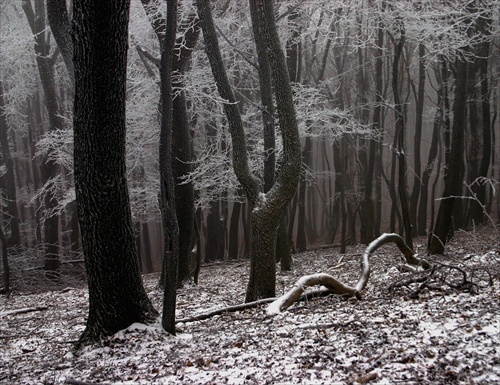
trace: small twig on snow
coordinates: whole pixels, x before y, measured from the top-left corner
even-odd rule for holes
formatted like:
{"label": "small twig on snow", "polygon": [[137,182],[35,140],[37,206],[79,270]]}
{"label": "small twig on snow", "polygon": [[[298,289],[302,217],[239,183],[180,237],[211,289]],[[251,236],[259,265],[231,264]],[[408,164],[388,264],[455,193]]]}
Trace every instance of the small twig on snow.
{"label": "small twig on snow", "polygon": [[44,311],[48,309],[47,305],[43,307],[29,308],[25,308],[13,310],[2,312],[0,313],[0,317],[22,314],[32,312],[40,311]]}

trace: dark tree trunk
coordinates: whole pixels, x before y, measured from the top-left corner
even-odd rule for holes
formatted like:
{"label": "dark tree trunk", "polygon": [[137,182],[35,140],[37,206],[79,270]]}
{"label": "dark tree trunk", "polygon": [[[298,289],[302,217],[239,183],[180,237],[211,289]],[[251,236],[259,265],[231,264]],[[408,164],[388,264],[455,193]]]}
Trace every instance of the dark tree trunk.
{"label": "dark tree trunk", "polygon": [[[32,7],[31,0],[23,0],[22,6],[35,39],[34,51],[35,50],[37,66],[45,98],[45,105],[47,110],[50,130],[55,131],[63,129],[64,125],[60,113],[54,78],[54,58],[50,56],[50,48],[49,39],[46,34],[45,15],[44,5],[42,0],[35,0],[35,11]],[[43,222],[44,236],[44,267],[47,277],[58,280],[60,263],[59,256],[59,216],[53,213],[57,206],[57,200],[53,191],[47,191],[44,197],[44,203],[45,217]],[[59,173],[59,168],[51,154],[47,154],[41,162],[41,177],[43,185],[49,189],[54,186],[48,186],[51,179],[57,177]]]}
{"label": "dark tree trunk", "polygon": [[[194,229],[194,185],[190,182],[186,183],[181,179],[192,171],[193,156],[192,139],[190,134],[189,127],[187,104],[185,94],[182,90],[183,85],[179,76],[172,80],[172,86],[181,90],[173,100],[172,147],[172,171],[175,184],[175,207],[179,231],[178,286],[191,279],[190,266],[192,240]],[[198,40],[200,29],[197,15],[191,14],[180,24],[183,34],[175,44],[175,55],[173,55],[172,71],[180,75],[184,74],[187,65],[189,61],[194,47]],[[141,0],[145,11],[156,34],[161,43],[166,30],[166,20],[158,15],[158,3],[150,0]]]}
{"label": "dark tree trunk", "polygon": [[66,5],[66,0],[47,0],[46,6],[49,25],[55,40],[60,50],[72,84],[74,83],[73,47],[73,43],[71,37],[71,24]]}
{"label": "dark tree trunk", "polygon": [[1,225],[0,228],[0,239],[2,255],[3,281],[3,285],[2,292],[7,295],[10,291],[10,269],[8,255],[8,247],[7,240]]}
{"label": "dark tree trunk", "polygon": [[10,228],[9,246],[13,247],[17,247],[21,245],[21,240],[19,222],[19,212],[17,204],[17,192],[14,168],[14,163],[11,154],[8,137],[8,126],[5,114],[5,109],[6,103],[4,97],[4,91],[2,82],[0,78],[0,143],[3,159],[5,166],[5,173],[2,178],[6,181],[3,184],[5,187],[7,198],[8,221]]}
{"label": "dark tree trunk", "polygon": [[212,201],[210,209],[206,216],[205,248],[204,257],[205,255],[205,262],[211,262],[217,260],[218,240],[218,236],[219,234],[218,229],[220,214],[220,201],[218,198],[216,201]]}
{"label": "dark tree trunk", "polygon": [[265,202],[260,196],[252,212],[252,253],[250,275],[246,296],[246,302],[275,295],[275,251],[275,232],[269,232],[269,239],[264,233],[267,227],[277,229],[285,208],[295,193],[300,176],[301,164],[300,141],[293,100],[292,89],[284,55],[276,28],[274,9],[272,1],[262,1],[250,0],[257,12],[251,12],[252,20],[258,20],[263,37],[262,42],[265,46],[269,56],[279,121],[283,144],[283,155],[280,172],[274,186],[266,195]]}
{"label": "dark tree trunk", "polygon": [[406,175],[407,169],[407,157],[405,145],[405,118],[399,93],[399,72],[400,60],[403,53],[403,48],[405,40],[405,32],[404,27],[401,22],[400,29],[400,37],[395,47],[395,53],[392,70],[392,85],[394,97],[395,108],[396,140],[396,151],[398,162],[398,191],[401,207],[401,211],[405,236],[405,241],[410,248],[413,249],[412,236],[412,228],[408,203]]}
{"label": "dark tree trunk", "polygon": [[[477,49],[477,58],[475,59],[478,67],[479,83],[481,122],[482,134],[482,154],[478,172],[478,178],[487,178],[492,156],[492,129],[490,99],[490,93],[488,65],[490,56],[490,48],[491,42],[487,40],[480,43]],[[486,182],[479,180],[472,187],[472,191],[475,195],[475,200],[471,202],[471,214],[470,219],[475,224],[484,224],[485,214],[487,214],[486,203]],[[486,35],[490,35],[491,19],[491,15],[485,10],[484,16],[478,19],[477,29],[482,33]]]}
{"label": "dark tree trunk", "polygon": [[173,120],[173,97],[172,84],[173,60],[177,27],[177,0],[167,0],[167,13],[165,34],[161,36],[161,65],[160,69],[161,109],[160,141],[159,145],[160,191],[161,196],[160,201],[164,230],[165,248],[164,252],[165,264],[165,275],[162,322],[163,328],[171,334],[175,334],[175,320],[179,246],[179,230],[176,213],[175,190],[175,185],[172,168],[172,142]]}
{"label": "dark tree trunk", "polygon": [[427,251],[431,254],[442,254],[451,228],[452,214],[456,197],[461,193],[461,182],[460,177],[462,173],[463,161],[464,139],[466,113],[467,93],[467,62],[461,59],[457,59],[456,74],[455,100],[453,106],[453,123],[450,154],[446,163],[446,172],[444,178],[445,187],[440,204],[437,218],[433,231],[433,235]]}
{"label": "dark tree trunk", "polygon": [[[179,253],[178,276],[178,284],[181,285],[191,279],[190,265],[191,253],[194,225],[194,188],[192,183],[183,183],[181,178],[191,172],[192,167],[191,163],[193,159],[192,142],[189,127],[186,102],[184,92],[180,92],[173,100],[173,110],[172,169],[175,182],[175,200],[176,214],[178,222],[179,232]],[[175,87],[180,87],[183,85],[176,82]]]}
{"label": "dark tree trunk", "polygon": [[228,259],[239,259],[239,254],[240,232],[239,230],[240,226],[241,209],[243,204],[239,202],[234,202],[232,208],[229,228],[229,232]]}
{"label": "dark tree trunk", "polygon": [[434,117],[431,144],[428,155],[427,164],[423,173],[422,173],[420,198],[419,203],[417,225],[418,229],[416,233],[420,236],[426,235],[429,229],[427,223],[428,204],[429,184],[431,176],[438,168],[436,163],[437,161],[440,128],[443,122],[443,111],[445,107],[443,98],[445,90],[445,82],[447,82],[447,76],[445,72],[444,77],[441,71],[448,72],[445,62],[439,64],[437,75],[439,85],[437,92],[437,109]]}
{"label": "dark tree trunk", "polygon": [[129,0],[100,0],[96,1],[75,2],[73,26],[75,78],[74,127],[74,165],[75,187],[86,267],[88,276],[89,310],[86,327],[80,338],[80,343],[92,343],[123,329],[135,322],[152,322],[158,314],[147,296],[141,280],[137,250],[134,239],[125,168],[125,94],[128,30]]}
{"label": "dark tree trunk", "polygon": [[[305,175],[302,175],[301,179],[299,183],[298,194],[298,199],[297,203],[298,207],[297,232],[296,244],[296,248],[298,252],[303,252],[307,250],[306,220],[306,196],[307,184]],[[309,165],[312,157],[312,143],[311,138],[307,137],[305,139],[305,144],[304,148],[302,152],[302,156],[306,165]]]}
{"label": "dark tree trunk", "polygon": [[421,191],[424,187],[422,182],[421,161],[421,150],[422,132],[425,91],[426,71],[425,58],[425,46],[421,42],[419,45],[419,72],[418,87],[416,93],[416,112],[415,129],[413,151],[414,162],[413,171],[414,175],[412,191],[410,197],[410,218],[412,225],[413,235],[425,235],[418,233],[419,229],[417,224],[418,218],[417,214],[419,199]]}

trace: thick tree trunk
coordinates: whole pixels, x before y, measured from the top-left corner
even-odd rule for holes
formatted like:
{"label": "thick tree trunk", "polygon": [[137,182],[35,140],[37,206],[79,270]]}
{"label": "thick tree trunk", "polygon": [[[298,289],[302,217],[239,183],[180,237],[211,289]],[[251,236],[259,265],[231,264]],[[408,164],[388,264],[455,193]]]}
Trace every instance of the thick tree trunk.
{"label": "thick tree trunk", "polygon": [[133,231],[125,169],[125,92],[127,53],[129,0],[101,0],[75,3],[73,25],[75,78],[74,127],[74,159],[75,187],[86,267],[88,276],[89,310],[86,327],[80,339],[80,343],[92,343],[123,329],[135,322],[152,322],[158,314],[147,296],[142,283]]}
{"label": "thick tree trunk", "polygon": [[[275,268],[275,242],[268,240],[265,236],[259,237],[267,229],[277,229],[283,211],[290,201],[295,193],[300,176],[301,163],[300,141],[293,100],[292,89],[284,55],[276,28],[273,4],[271,0],[262,1],[250,0],[250,2],[256,2],[254,6],[257,12],[251,12],[252,19],[257,19],[269,57],[276,100],[277,109],[283,144],[283,155],[280,172],[274,186],[264,197],[260,196],[252,212],[252,227],[258,226],[252,230],[252,235],[258,235],[252,238],[252,252],[250,276],[246,294],[246,303],[263,297],[263,295],[274,296],[275,290],[275,279],[266,279],[269,273],[264,270],[269,263],[265,258],[271,258]],[[261,249],[272,247],[272,252],[258,253]],[[275,237],[275,231],[269,234]]]}

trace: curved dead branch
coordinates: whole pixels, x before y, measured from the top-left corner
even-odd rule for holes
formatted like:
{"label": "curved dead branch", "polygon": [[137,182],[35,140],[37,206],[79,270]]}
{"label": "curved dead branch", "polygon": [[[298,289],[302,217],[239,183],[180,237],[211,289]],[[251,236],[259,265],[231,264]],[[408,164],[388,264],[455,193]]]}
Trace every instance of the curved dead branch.
{"label": "curved dead branch", "polygon": [[267,313],[271,315],[276,314],[290,306],[298,300],[303,293],[306,287],[317,285],[321,285],[326,287],[328,291],[334,294],[353,296],[361,300],[361,292],[366,286],[371,272],[370,258],[375,251],[381,246],[390,242],[394,242],[399,248],[409,265],[422,266],[425,270],[433,267],[427,260],[417,257],[407,245],[400,235],[392,233],[382,235],[370,243],[361,257],[361,274],[356,286],[352,287],[340,282],[330,275],[321,273],[302,277],[297,282],[288,292],[271,303],[267,308]]}
{"label": "curved dead branch", "polygon": [[394,242],[399,248],[406,260],[408,264],[416,266],[421,266],[425,269],[429,269],[431,265],[427,260],[417,257],[407,245],[402,237],[394,233],[385,233],[380,236],[369,244],[362,256],[361,261],[361,275],[359,280],[355,287],[357,291],[361,291],[366,287],[370,274],[370,264],[369,260],[372,254],[380,247],[390,242]]}
{"label": "curved dead branch", "polygon": [[282,310],[289,307],[299,299],[305,290],[306,287],[317,285],[325,286],[331,293],[335,294],[351,296],[355,296],[359,299],[361,299],[360,293],[354,288],[346,285],[327,274],[320,273],[318,274],[310,275],[301,277],[294,286],[285,294],[274,301],[268,306],[267,311],[269,315],[277,314]]}

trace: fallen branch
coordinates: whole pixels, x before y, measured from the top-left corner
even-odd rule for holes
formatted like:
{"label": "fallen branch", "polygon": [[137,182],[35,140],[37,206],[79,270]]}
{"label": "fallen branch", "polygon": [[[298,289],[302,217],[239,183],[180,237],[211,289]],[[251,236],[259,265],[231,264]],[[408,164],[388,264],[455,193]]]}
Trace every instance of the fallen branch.
{"label": "fallen branch", "polygon": [[270,304],[267,308],[267,313],[270,315],[277,314],[282,310],[290,306],[298,300],[304,292],[306,287],[318,285],[321,285],[326,287],[330,293],[351,296],[355,296],[359,299],[361,299],[360,293],[355,289],[344,284],[327,274],[321,273],[317,274],[301,277],[297,282],[293,288]]}
{"label": "fallen branch", "polygon": [[48,307],[44,306],[46,307],[26,308],[18,309],[14,310],[6,311],[0,313],[0,317],[22,314],[32,312],[40,311],[44,311],[48,309]]}
{"label": "fallen branch", "polygon": [[273,297],[271,298],[261,299],[256,301],[245,303],[235,305],[223,308],[218,309],[204,313],[189,317],[176,320],[176,323],[182,323],[198,321],[207,319],[217,315],[221,315],[226,313],[239,311],[258,306],[259,305],[268,303],[272,302],[277,299]]}
{"label": "fallen branch", "polygon": [[429,269],[433,266],[424,259],[418,258],[406,244],[402,237],[393,233],[382,235],[370,243],[361,257],[361,272],[359,280],[355,287],[348,286],[329,275],[323,273],[305,276],[299,279],[293,288],[270,304],[267,308],[268,315],[274,315],[287,308],[297,301],[302,295],[306,287],[317,285],[321,285],[326,287],[329,293],[334,294],[352,296],[361,299],[361,291],[366,287],[370,274],[370,257],[378,248],[387,243],[394,242],[403,254],[408,264],[416,266],[421,266],[425,269]]}
{"label": "fallen branch", "polygon": [[[275,296],[270,298],[262,299],[256,301],[234,305],[218,309],[203,313],[197,315],[176,320],[176,323],[180,323],[193,322],[207,319],[211,317],[228,313],[233,312],[244,310],[255,307],[275,301],[276,300]],[[320,289],[316,290],[312,290],[308,292],[301,295],[297,302],[303,301],[307,301],[313,298],[322,297],[332,295],[331,291],[327,289]]]}
{"label": "fallen branch", "polygon": [[393,233],[385,233],[376,239],[369,244],[362,256],[361,265],[362,272],[359,280],[355,287],[357,291],[361,291],[366,287],[370,274],[370,264],[369,260],[372,254],[380,247],[390,242],[394,242],[402,253],[408,264],[416,266],[421,266],[425,269],[429,269],[432,265],[426,260],[417,257],[407,245],[400,235]]}

